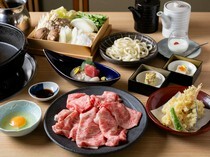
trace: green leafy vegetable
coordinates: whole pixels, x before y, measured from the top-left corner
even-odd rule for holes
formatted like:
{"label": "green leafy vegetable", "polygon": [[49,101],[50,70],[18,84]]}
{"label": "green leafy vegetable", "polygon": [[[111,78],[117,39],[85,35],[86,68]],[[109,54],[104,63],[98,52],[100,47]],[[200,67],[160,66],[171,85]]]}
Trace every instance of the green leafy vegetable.
{"label": "green leafy vegetable", "polygon": [[62,6],[58,8],[50,11],[50,15],[52,16],[55,15],[59,18],[65,18],[71,20],[74,18],[75,18],[76,14],[76,11],[72,10],[68,11]]}
{"label": "green leafy vegetable", "polygon": [[92,65],[95,66],[93,62],[91,60],[87,59],[88,60],[83,61],[81,65],[81,70],[83,71],[86,64]]}
{"label": "green leafy vegetable", "polygon": [[181,124],[179,120],[173,107],[170,109],[170,113],[172,120],[175,130],[182,131],[183,129]]}
{"label": "green leafy vegetable", "polygon": [[103,25],[107,18],[105,15],[97,14],[91,14],[79,11],[78,10],[76,17],[77,18],[87,18],[93,21],[97,28],[100,29],[101,26]]}

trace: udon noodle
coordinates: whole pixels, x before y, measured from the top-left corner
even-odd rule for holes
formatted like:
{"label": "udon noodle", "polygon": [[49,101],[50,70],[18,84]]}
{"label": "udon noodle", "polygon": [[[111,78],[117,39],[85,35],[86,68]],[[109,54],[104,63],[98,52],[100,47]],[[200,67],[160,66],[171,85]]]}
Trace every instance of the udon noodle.
{"label": "udon noodle", "polygon": [[152,45],[145,42],[143,42],[138,39],[132,39],[129,37],[122,37],[124,38],[120,38],[114,41],[114,44],[110,47],[106,49],[106,54],[113,59],[117,60],[126,61],[136,61],[149,55],[149,51],[153,50],[152,49]]}

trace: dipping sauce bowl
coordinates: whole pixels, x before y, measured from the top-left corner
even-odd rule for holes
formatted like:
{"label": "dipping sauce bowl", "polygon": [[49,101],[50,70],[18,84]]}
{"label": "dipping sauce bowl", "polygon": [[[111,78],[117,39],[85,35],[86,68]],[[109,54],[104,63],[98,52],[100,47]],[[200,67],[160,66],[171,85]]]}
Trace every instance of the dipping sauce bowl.
{"label": "dipping sauce bowl", "polygon": [[59,90],[59,86],[54,82],[39,82],[39,83],[32,85],[28,90],[29,95],[34,98],[40,101],[47,101],[53,98],[58,94]]}

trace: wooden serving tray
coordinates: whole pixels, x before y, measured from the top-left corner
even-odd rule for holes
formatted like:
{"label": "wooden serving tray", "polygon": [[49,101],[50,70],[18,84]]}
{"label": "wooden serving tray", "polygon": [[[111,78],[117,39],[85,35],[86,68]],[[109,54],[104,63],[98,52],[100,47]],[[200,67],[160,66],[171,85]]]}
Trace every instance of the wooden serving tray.
{"label": "wooden serving tray", "polygon": [[[65,55],[84,59],[88,58],[92,60],[94,59],[101,39],[106,36],[111,32],[111,26],[109,23],[109,19],[106,20],[106,21],[100,29],[95,38],[91,47],[78,45],[69,44],[65,43],[61,43],[54,41],[45,40],[37,39],[33,38],[34,30],[34,28],[32,32],[29,33],[28,37],[27,35],[27,39],[29,44],[29,53],[37,55],[44,55],[43,53],[43,49],[48,49],[59,53]],[[37,25],[37,22],[34,24]]]}

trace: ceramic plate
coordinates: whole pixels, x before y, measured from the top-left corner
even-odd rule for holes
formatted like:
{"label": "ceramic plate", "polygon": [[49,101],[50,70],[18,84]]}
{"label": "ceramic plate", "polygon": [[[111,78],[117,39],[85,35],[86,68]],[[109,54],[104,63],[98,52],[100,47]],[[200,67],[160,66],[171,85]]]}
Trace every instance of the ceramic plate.
{"label": "ceramic plate", "polygon": [[156,71],[148,70],[146,71],[144,71],[140,73],[136,76],[136,81],[139,82],[144,83],[145,81],[145,79],[146,73],[151,72],[157,73],[156,74],[156,78],[155,85],[154,86],[159,88],[159,86],[160,88],[162,84],[165,80],[165,77],[160,73]]}
{"label": "ceramic plate", "polygon": [[33,77],[36,69],[36,63],[33,57],[26,53],[24,62],[22,68],[20,69],[16,72],[7,77],[3,78],[3,76],[1,76],[0,81],[0,101],[1,101],[15,94],[25,87]]}
{"label": "ceramic plate", "polygon": [[[154,58],[157,54],[158,53],[157,48],[157,44],[155,40],[150,37],[139,33],[131,32],[119,32],[121,33],[116,33],[108,36],[103,39],[102,40],[99,46],[100,53],[103,59],[107,60],[107,61],[112,63],[115,64],[122,66],[137,66],[150,60]],[[121,61],[113,59],[110,57],[105,53],[107,48],[112,46],[115,40],[119,39],[124,37],[129,37],[132,39],[140,39],[138,40],[148,43],[146,44],[151,44],[152,46],[153,47],[148,56],[144,57],[137,61]]]}
{"label": "ceramic plate", "polygon": [[[174,54],[169,50],[168,45],[168,38],[166,38],[158,42],[158,50],[160,54],[167,58],[169,58]],[[187,57],[190,58],[194,58],[198,56],[201,52],[201,48],[199,49]],[[193,48],[197,46],[198,46],[200,45],[195,42],[191,40],[189,40],[189,45],[188,50]]]}
{"label": "ceramic plate", "polygon": [[185,75],[193,76],[193,75],[196,71],[197,69],[195,65],[187,61],[181,60],[178,60],[171,62],[168,66],[167,68],[168,70],[176,72],[176,70],[179,65],[183,65],[187,67],[188,71],[189,72]]}
{"label": "ceramic plate", "polygon": [[78,85],[111,85],[118,81],[119,80],[121,75],[116,71],[113,69],[109,67],[96,62],[94,62],[94,63],[96,67],[100,72],[100,76],[104,76],[108,79],[104,81],[81,81],[74,78],[70,76],[71,71],[76,67],[81,65],[84,60],[83,59],[79,59],[67,56],[48,50],[44,50],[44,53],[47,58],[48,61],[57,73],[67,80],[75,83]]}
{"label": "ceramic plate", "polygon": [[[188,87],[180,86],[170,86],[168,87],[162,88],[151,94],[146,104],[146,110],[151,120],[159,127],[164,130],[173,134],[187,136],[196,135],[204,133],[210,130],[210,122],[209,122],[204,126],[196,132],[181,132],[173,130],[168,127],[165,126],[157,119],[156,118],[151,111],[163,105],[172,97],[178,92],[184,92],[182,91]],[[200,100],[202,100],[206,108],[210,109],[210,96],[207,94],[201,91],[200,91],[197,98]]]}
{"label": "ceramic plate", "polygon": [[[55,143],[61,147],[67,150],[77,153],[89,155],[96,154],[101,154],[108,153],[120,150],[127,147],[128,146],[138,139],[144,132],[146,128],[148,119],[147,116],[144,106],[139,100],[130,94],[126,92],[112,87],[102,86],[92,86],[88,87],[85,87],[74,90],[67,93],[60,97],[51,104],[46,112],[44,119],[44,128],[49,138]],[[142,112],[142,115],[141,120],[139,125],[133,128],[128,131],[127,142],[127,143],[114,147],[110,147],[102,146],[104,147],[99,147],[99,149],[91,149],[79,148],[74,141],[72,141],[63,136],[55,134],[52,129],[52,125],[56,124],[55,123],[54,118],[55,114],[56,114],[66,107],[66,102],[68,94],[73,93],[85,93],[89,95],[93,94],[98,95],[102,94],[105,91],[112,91],[116,93],[121,97],[124,104],[128,107],[136,110]]]}

